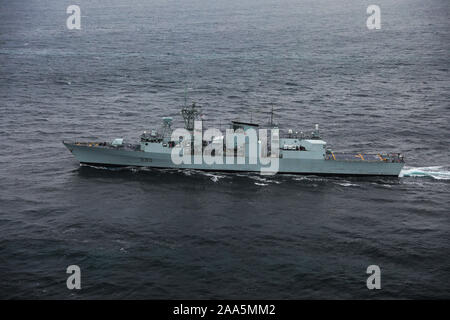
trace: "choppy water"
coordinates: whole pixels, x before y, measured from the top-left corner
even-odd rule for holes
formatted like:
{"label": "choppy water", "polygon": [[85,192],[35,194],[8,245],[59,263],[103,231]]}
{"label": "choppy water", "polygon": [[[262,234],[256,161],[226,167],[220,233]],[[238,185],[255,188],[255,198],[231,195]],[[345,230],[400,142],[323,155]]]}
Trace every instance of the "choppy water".
{"label": "choppy water", "polygon": [[[313,0],[183,1],[76,1],[82,10],[81,31],[68,31],[65,25],[67,7],[72,1],[0,1],[0,178],[0,298],[426,298],[450,298],[450,247],[449,186],[450,182],[449,123],[450,4],[447,0],[422,1],[416,0],[338,1]],[[189,88],[189,99],[201,103],[213,126],[238,117],[266,122],[271,102],[275,105],[278,123],[308,131],[319,122],[324,136],[336,151],[400,151],[406,154],[407,164],[400,179],[241,175],[128,169],[110,170],[81,167],[61,143],[61,139],[102,140],[123,137],[131,142],[137,140],[140,132],[158,124],[162,116],[178,116],[185,86]],[[82,290],[77,292],[66,290],[66,268],[73,263],[82,267]],[[374,32],[366,29],[366,9],[369,4],[381,5],[382,29]],[[382,269],[382,291],[366,290],[366,268],[373,263]]]}

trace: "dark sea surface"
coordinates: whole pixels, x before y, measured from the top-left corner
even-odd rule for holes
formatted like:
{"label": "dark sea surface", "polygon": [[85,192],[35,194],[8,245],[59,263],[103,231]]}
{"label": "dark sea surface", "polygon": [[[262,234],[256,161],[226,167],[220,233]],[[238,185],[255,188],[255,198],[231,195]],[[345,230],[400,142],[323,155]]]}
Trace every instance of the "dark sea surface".
{"label": "dark sea surface", "polygon": [[[289,0],[86,1],[0,1],[0,298],[74,299],[133,298],[341,299],[420,298],[450,298],[450,126],[450,1],[384,0],[371,1]],[[188,100],[200,103],[213,127],[233,119],[266,122],[272,103],[280,126],[308,131],[318,122],[324,138],[335,151],[399,151],[405,153],[407,163],[400,178],[331,178],[311,176],[275,176],[130,169],[113,170],[82,167],[60,141],[64,139],[110,141],[121,136],[129,142],[137,142],[142,131],[159,125],[162,116],[173,116],[181,127],[179,112],[187,86]],[[81,7],[81,30],[66,29],[67,7],[74,3]],[[367,5],[378,4],[381,9],[381,30],[367,30]],[[66,289],[67,266],[80,265],[82,290]],[[382,290],[367,290],[368,265],[380,265]]]}

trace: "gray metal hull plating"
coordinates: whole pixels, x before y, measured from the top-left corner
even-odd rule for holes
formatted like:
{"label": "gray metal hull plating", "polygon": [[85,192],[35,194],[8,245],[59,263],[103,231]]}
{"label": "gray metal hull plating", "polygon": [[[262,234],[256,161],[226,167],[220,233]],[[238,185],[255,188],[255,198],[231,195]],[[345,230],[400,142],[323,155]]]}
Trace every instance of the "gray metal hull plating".
{"label": "gray metal hull plating", "polygon": [[[230,171],[253,172],[260,172],[262,166],[259,164],[216,164],[209,165],[205,164],[185,164],[177,165],[172,162],[170,153],[157,153],[120,149],[97,147],[92,147],[64,142],[64,144],[72,153],[80,163],[102,166],[132,166],[164,168],[206,170],[209,171]],[[405,163],[391,162],[350,161],[299,159],[286,159],[280,158],[278,173],[291,174],[339,175],[376,176],[398,176]]]}

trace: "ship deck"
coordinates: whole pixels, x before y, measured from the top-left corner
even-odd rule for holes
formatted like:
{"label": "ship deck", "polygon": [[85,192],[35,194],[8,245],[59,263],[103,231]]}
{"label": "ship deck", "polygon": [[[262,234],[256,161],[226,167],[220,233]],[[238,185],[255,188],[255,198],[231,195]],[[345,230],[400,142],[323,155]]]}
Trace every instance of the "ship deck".
{"label": "ship deck", "polygon": [[97,148],[114,149],[119,149],[133,151],[141,151],[140,149],[140,145],[138,144],[132,144],[126,143],[117,146],[107,142],[71,142],[63,141],[64,144],[71,144],[76,146],[93,147]]}
{"label": "ship deck", "polygon": [[377,162],[404,162],[402,155],[397,153],[384,154],[376,153],[378,154],[368,153],[361,153],[339,152],[332,152],[327,154],[326,155],[325,160],[342,161],[354,161]]}

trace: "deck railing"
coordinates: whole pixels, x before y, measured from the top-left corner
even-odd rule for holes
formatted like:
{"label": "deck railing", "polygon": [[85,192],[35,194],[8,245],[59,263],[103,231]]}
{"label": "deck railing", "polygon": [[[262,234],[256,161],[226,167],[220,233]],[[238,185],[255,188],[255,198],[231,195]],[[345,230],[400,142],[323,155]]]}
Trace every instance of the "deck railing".
{"label": "deck railing", "polygon": [[379,162],[404,162],[404,158],[402,154],[398,153],[384,153],[386,154],[379,153],[359,153],[337,152],[327,152],[325,156],[325,160],[346,161],[356,161]]}

